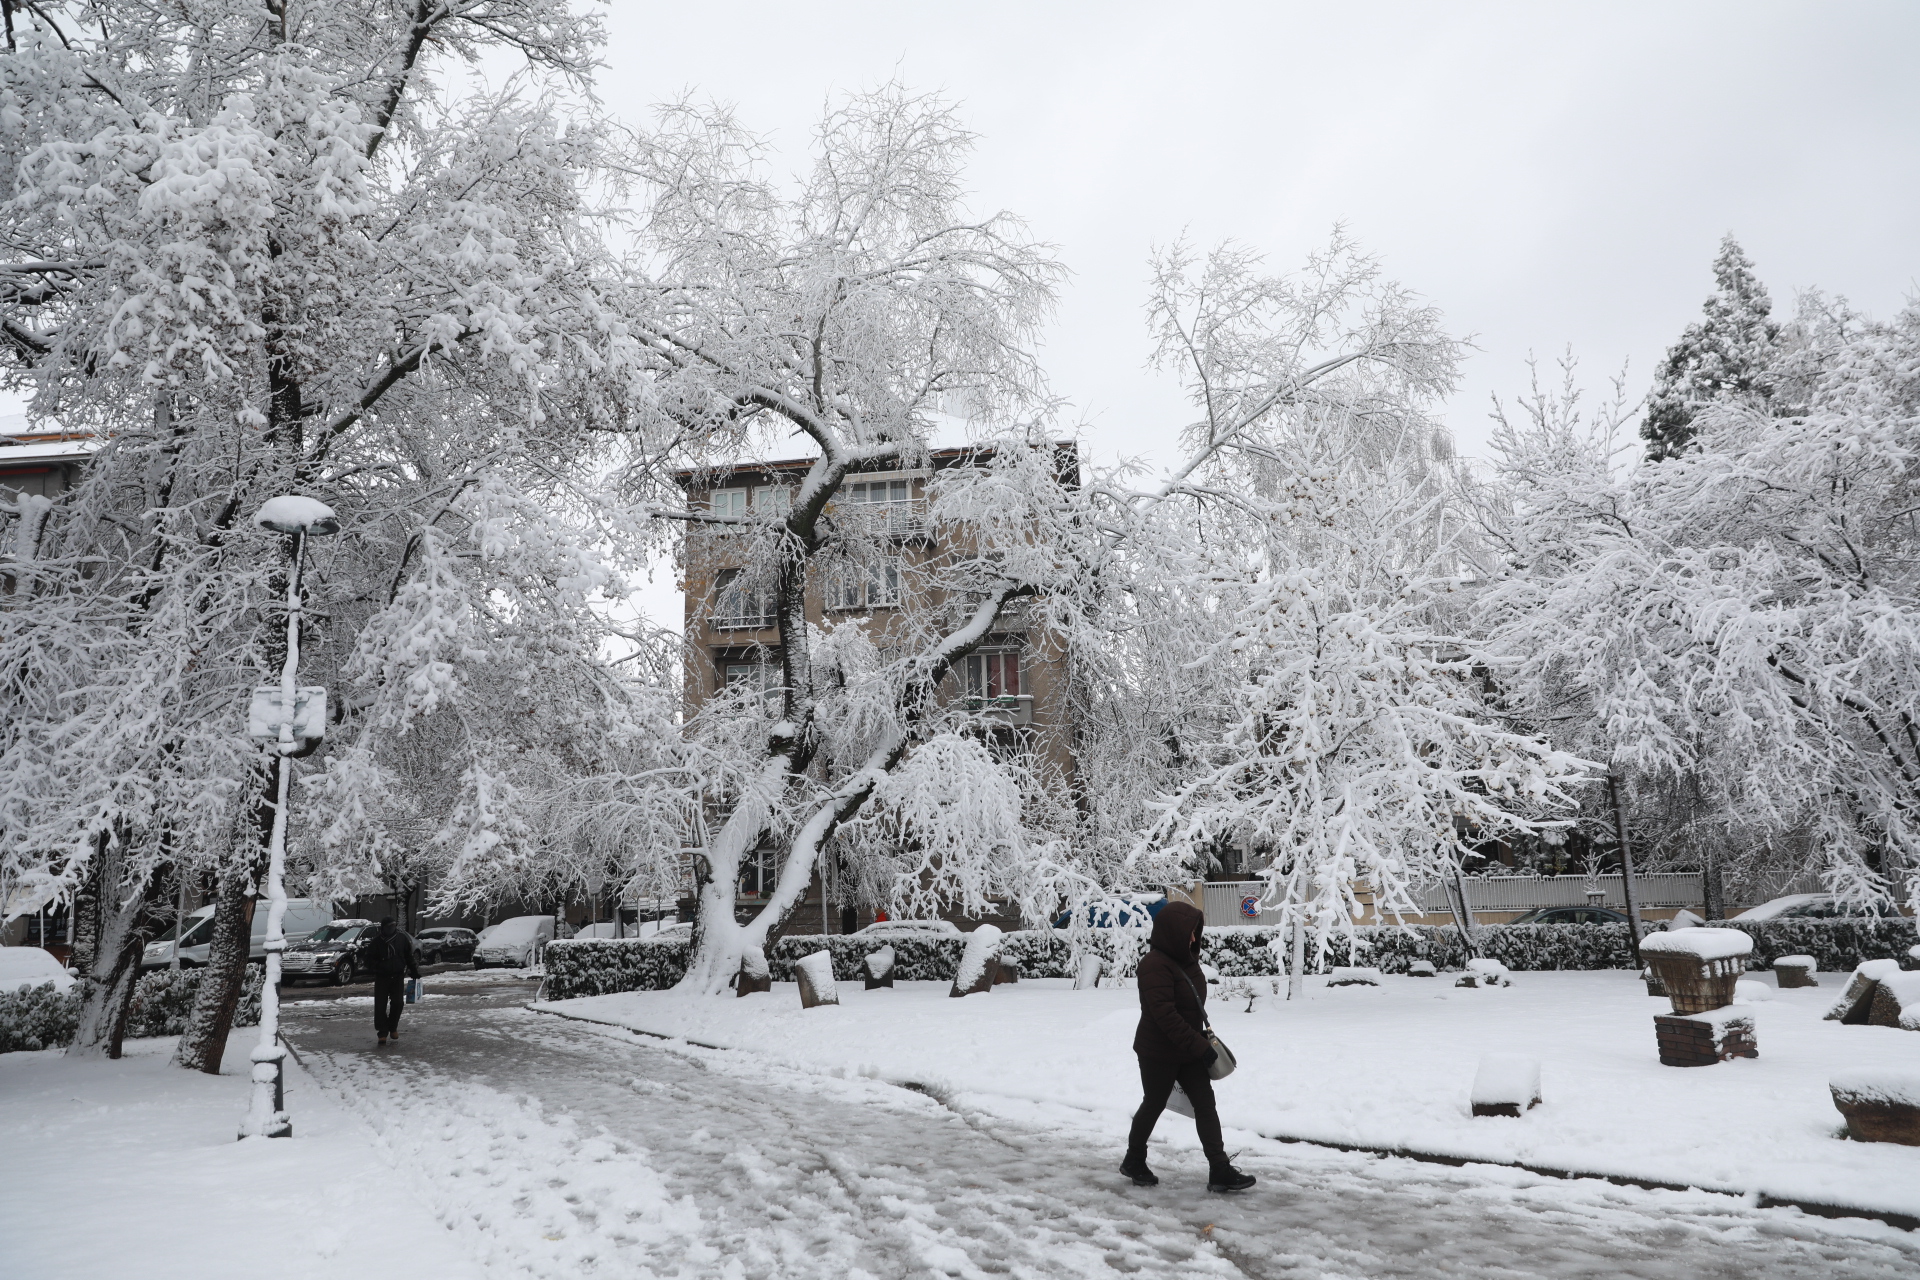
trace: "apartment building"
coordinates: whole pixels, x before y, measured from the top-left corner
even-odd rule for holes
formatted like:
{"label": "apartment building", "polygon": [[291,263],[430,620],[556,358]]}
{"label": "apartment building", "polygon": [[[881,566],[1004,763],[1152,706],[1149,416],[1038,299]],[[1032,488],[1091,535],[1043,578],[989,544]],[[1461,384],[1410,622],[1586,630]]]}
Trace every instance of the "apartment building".
{"label": "apartment building", "polygon": [[[928,484],[942,470],[981,464],[978,449],[935,450],[922,468],[863,470],[849,477],[828,509],[829,519],[849,532],[857,553],[817,565],[806,586],[805,616],[816,627],[861,619],[880,650],[916,648],[953,616],[948,593],[936,584],[939,568],[969,549],[947,545],[927,517]],[[685,703],[690,717],[721,692],[746,686],[773,693],[780,687],[782,643],[770,583],[755,574],[749,534],[697,522],[688,529],[681,566],[686,638]],[[945,681],[941,705],[969,714],[995,750],[1021,753],[1066,778],[1073,769],[1064,645],[1022,606],[1005,608],[988,637]],[[782,515],[814,460],[794,459],[681,475],[690,508],[727,516]],[[830,865],[813,883],[786,932],[841,932],[872,921],[871,906],[854,902]],[[737,903],[745,914],[773,889],[774,852],[767,848],[742,877]],[[1071,445],[1056,445],[1063,468],[1077,466]]]}

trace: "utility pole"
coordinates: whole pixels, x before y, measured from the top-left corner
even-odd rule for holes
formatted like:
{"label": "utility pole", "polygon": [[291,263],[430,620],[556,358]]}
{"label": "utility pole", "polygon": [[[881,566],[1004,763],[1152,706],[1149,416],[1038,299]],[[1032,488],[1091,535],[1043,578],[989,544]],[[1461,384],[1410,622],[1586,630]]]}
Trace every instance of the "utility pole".
{"label": "utility pole", "polygon": [[1635,967],[1643,964],[1640,953],[1641,919],[1634,892],[1633,879],[1634,873],[1628,832],[1617,772],[1609,770],[1607,777],[1608,790],[1614,814],[1623,880],[1623,895],[1629,922],[1632,953]]}

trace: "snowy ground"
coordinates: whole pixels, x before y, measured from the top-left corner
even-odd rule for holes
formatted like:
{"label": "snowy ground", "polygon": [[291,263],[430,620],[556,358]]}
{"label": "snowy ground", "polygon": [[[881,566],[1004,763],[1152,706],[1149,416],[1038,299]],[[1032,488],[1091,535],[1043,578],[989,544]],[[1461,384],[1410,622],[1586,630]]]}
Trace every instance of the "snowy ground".
{"label": "snowy ground", "polygon": [[[167,1042],[144,1042],[126,1063],[70,1064],[56,1054],[0,1056],[0,1139],[9,1155],[0,1185],[1,1272],[38,1276],[348,1277],[383,1272],[491,1279],[672,1276],[756,1280],[939,1277],[1588,1277],[1908,1277],[1920,1270],[1920,1236],[1872,1222],[1822,1220],[1707,1193],[1651,1191],[1474,1166],[1459,1169],[1272,1142],[1237,1128],[1229,1138],[1261,1185],[1243,1197],[1208,1196],[1190,1128],[1167,1121],[1153,1158],[1164,1185],[1135,1190],[1114,1172],[1125,1117],[1113,1111],[940,1090],[938,1097],[880,1082],[538,1014],[517,1006],[526,992],[495,988],[410,1008],[399,1048],[376,1049],[364,1005],[312,1000],[287,1011],[289,1034],[305,1060],[290,1097],[299,1136],[287,1143],[232,1143],[245,1082],[166,1071]],[[947,1009],[1056,997],[1025,983],[1020,991],[949,1003]],[[268,1251],[270,1215],[285,1244]],[[858,993],[832,1019],[856,1014]],[[949,1080],[971,1068],[949,1059]]]}
{"label": "snowy ground", "polygon": [[55,1280],[137,1276],[144,1280],[222,1280],[284,1275],[327,1277],[394,1273],[474,1280],[486,1275],[369,1149],[369,1135],[295,1064],[290,1069],[287,1096],[297,1124],[293,1141],[235,1141],[247,1103],[247,1055],[257,1040],[248,1028],[232,1037],[221,1076],[183,1071],[167,1065],[176,1038],[130,1041],[121,1061],[68,1061],[59,1050],[0,1056],[0,1275]]}
{"label": "snowy ground", "polygon": [[[1302,1003],[1262,999],[1254,1010],[1216,998],[1214,1027],[1237,1053],[1242,1068],[1218,1087],[1223,1119],[1231,1132],[1329,1141],[1643,1179],[1920,1216],[1920,1149],[1846,1141],[1825,1083],[1842,1067],[1883,1066],[1920,1070],[1920,1034],[1821,1021],[1846,976],[1826,975],[1820,988],[1779,991],[1752,1006],[1761,1057],[1692,1070],[1660,1066],[1651,1015],[1670,1011],[1628,973],[1518,973],[1510,989],[1459,989],[1450,980],[1388,976],[1381,987],[1327,988],[1317,979]],[[742,999],[689,1000],[667,993],[632,993],[567,1001],[543,1007],[648,1032],[730,1048],[753,1048],[806,1068],[920,1084],[1006,1116],[1084,1114],[1110,1129],[1138,1103],[1130,1052],[1138,998],[1129,990],[1073,992],[1065,981],[1040,980],[951,1001],[944,983],[910,983],[869,993],[840,984],[841,1007],[802,1011],[792,985]],[[1532,1054],[1542,1062],[1545,1104],[1519,1120],[1472,1118],[1467,1099],[1479,1059],[1487,1052]]]}

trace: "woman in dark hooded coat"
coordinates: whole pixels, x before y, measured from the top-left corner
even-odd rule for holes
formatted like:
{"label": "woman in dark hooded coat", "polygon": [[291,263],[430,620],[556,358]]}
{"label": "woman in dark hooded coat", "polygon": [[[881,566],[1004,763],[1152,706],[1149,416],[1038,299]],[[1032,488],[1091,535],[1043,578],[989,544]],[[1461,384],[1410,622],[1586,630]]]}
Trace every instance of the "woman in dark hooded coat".
{"label": "woman in dark hooded coat", "polygon": [[1238,1191],[1253,1186],[1256,1179],[1233,1168],[1225,1151],[1208,1069],[1218,1056],[1204,1033],[1206,980],[1198,959],[1205,917],[1195,906],[1172,901],[1154,918],[1148,954],[1140,960],[1135,976],[1142,1011],[1134,1043],[1143,1085],[1144,1099],[1132,1122],[1128,1150],[1120,1171],[1141,1186],[1157,1185],[1158,1180],[1146,1163],[1146,1143],[1177,1082],[1192,1102],[1198,1134],[1210,1166],[1209,1191]]}

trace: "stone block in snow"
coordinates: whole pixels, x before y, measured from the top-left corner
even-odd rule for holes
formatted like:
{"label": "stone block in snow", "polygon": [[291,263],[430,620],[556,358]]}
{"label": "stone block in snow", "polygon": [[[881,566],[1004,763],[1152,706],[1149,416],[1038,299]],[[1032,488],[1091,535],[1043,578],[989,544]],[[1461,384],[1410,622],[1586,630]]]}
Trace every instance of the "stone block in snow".
{"label": "stone block in snow", "polygon": [[1523,1055],[1487,1054],[1481,1058],[1471,1093],[1471,1109],[1474,1116],[1503,1116],[1516,1118],[1541,1102],[1540,1071],[1538,1060]]}
{"label": "stone block in snow", "polygon": [[1867,1021],[1871,1025],[1920,1031],[1920,973],[1896,972],[1881,977],[1877,982],[1872,998]]}
{"label": "stone block in snow", "polygon": [[1002,931],[996,926],[981,923],[969,935],[949,995],[956,998],[990,991],[995,976],[993,964],[1002,938]]}
{"label": "stone block in snow", "polygon": [[1105,964],[1099,956],[1088,952],[1080,955],[1075,969],[1073,990],[1089,990],[1097,988]]}
{"label": "stone block in snow", "polygon": [[1737,1057],[1758,1058],[1752,1015],[1725,1007],[1706,1012],[1688,1015],[1655,1015],[1656,1035],[1660,1062],[1665,1065],[1684,1067],[1711,1065]]}
{"label": "stone block in snow", "polygon": [[1500,987],[1511,986],[1511,974],[1507,967],[1499,961],[1483,958],[1475,958],[1467,961],[1466,970],[1456,981],[1456,987]]}
{"label": "stone block in snow", "polygon": [[1830,1081],[1830,1091],[1836,1108],[1846,1118],[1849,1136],[1859,1141],[1896,1143],[1920,1147],[1920,1072],[1882,1069],[1858,1069],[1835,1074]]}
{"label": "stone block in snow", "polygon": [[1877,985],[1882,978],[1900,972],[1898,960],[1882,959],[1863,962],[1856,966],[1845,991],[1824,1016],[1826,1020],[1834,1020],[1853,1025],[1864,1024],[1869,1018]]}
{"label": "stone block in snow", "polygon": [[1328,987],[1355,985],[1380,986],[1382,975],[1380,969],[1369,967],[1337,967],[1332,970],[1327,983]]}
{"label": "stone block in snow", "polygon": [[1763,982],[1755,979],[1742,979],[1735,983],[1734,1002],[1750,1004],[1767,1001],[1772,997],[1773,989]]}
{"label": "stone block in snow", "polygon": [[864,957],[864,988],[869,991],[878,988],[892,988],[894,984],[893,970],[896,964],[896,953],[892,945],[886,945]]}
{"label": "stone block in snow", "polygon": [[833,972],[831,953],[823,950],[809,955],[795,962],[794,967],[803,1009],[839,1004]]}
{"label": "stone block in snow", "polygon": [[1819,985],[1814,976],[1817,966],[1816,959],[1807,955],[1779,956],[1773,963],[1777,984],[1781,989],[1815,987]]}
{"label": "stone block in snow", "polygon": [[1421,977],[1434,977],[1438,973],[1432,961],[1422,960],[1416,960],[1409,963],[1408,976]]}

